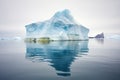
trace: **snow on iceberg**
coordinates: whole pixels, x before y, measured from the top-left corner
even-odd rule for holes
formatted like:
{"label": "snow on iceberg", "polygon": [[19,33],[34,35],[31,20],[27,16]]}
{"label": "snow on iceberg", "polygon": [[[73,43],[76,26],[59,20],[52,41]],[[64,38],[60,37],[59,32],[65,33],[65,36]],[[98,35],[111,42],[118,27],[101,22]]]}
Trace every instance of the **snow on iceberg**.
{"label": "snow on iceberg", "polygon": [[43,22],[33,23],[25,26],[26,28],[26,38],[49,38],[51,40],[88,40],[88,35],[89,29],[88,29],[85,27],[81,25],[79,25],[75,22],[73,18],[70,14],[70,11],[66,9],[65,10],[57,12],[56,12],[54,16],[48,20],[47,20]]}

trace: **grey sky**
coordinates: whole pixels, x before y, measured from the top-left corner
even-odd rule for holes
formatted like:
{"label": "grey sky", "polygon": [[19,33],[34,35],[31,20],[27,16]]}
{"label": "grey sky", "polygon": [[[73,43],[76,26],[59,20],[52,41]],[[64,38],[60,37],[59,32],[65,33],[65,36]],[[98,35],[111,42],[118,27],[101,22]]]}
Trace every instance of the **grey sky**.
{"label": "grey sky", "polygon": [[21,32],[25,32],[25,30],[24,26],[32,22],[36,22],[46,20],[53,16],[55,12],[65,9],[70,9],[71,13],[75,19],[77,23],[81,24],[85,26],[90,29],[90,34],[88,35],[95,35],[95,34],[100,32],[111,33],[120,33],[120,0],[0,0],[0,31],[14,31],[16,30]]}

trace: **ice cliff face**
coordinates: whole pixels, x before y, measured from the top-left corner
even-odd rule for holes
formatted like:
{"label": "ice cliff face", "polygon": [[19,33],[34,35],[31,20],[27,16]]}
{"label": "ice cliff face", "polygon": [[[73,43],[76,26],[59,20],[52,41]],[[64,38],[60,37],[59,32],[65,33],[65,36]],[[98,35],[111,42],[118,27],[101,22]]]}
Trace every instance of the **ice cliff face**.
{"label": "ice cliff face", "polygon": [[67,9],[56,13],[55,14],[52,18],[43,22],[33,23],[25,26],[26,28],[26,37],[29,38],[37,38],[48,37],[53,40],[86,40],[88,39],[88,35],[89,29],[88,29],[85,27],[81,25],[76,24],[73,18],[70,14],[69,9],[68,11]]}

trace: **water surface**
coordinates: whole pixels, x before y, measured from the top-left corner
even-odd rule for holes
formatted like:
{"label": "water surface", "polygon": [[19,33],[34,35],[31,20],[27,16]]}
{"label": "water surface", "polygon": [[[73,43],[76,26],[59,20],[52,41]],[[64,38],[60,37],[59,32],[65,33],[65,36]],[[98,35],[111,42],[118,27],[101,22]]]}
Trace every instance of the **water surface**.
{"label": "water surface", "polygon": [[14,40],[7,41],[3,40],[0,41],[0,80],[120,80],[120,47],[120,41],[118,40],[108,39],[102,40],[104,39],[91,39],[88,41],[58,41],[43,43],[26,43],[22,40],[18,41]]}

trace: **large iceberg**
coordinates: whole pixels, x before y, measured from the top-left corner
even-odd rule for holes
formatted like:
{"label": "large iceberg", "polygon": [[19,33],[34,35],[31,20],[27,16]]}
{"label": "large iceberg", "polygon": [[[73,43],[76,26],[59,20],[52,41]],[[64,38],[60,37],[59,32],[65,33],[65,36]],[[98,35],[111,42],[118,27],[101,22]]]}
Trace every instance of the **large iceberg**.
{"label": "large iceberg", "polygon": [[88,40],[88,35],[89,29],[88,29],[85,27],[81,25],[78,25],[70,14],[70,11],[66,9],[65,10],[57,12],[56,12],[54,16],[48,20],[42,22],[34,23],[24,26],[26,27],[26,38],[49,38],[51,40]]}

